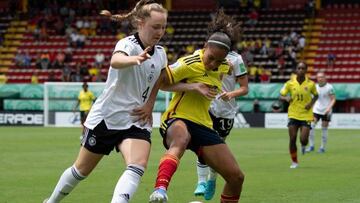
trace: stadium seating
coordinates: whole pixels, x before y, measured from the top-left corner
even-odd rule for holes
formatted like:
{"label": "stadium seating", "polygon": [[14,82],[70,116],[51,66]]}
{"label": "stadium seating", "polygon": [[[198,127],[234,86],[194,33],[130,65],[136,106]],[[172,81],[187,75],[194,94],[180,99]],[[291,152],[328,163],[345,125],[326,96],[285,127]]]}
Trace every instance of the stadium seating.
{"label": "stadium seating", "polygon": [[[330,81],[333,82],[360,82],[360,23],[360,9],[354,5],[332,5],[320,11],[311,28],[309,26],[308,29],[312,29],[312,37],[307,56],[307,60],[316,72],[319,71],[325,71]],[[327,60],[329,52],[336,56],[335,62],[333,66],[328,65]]]}

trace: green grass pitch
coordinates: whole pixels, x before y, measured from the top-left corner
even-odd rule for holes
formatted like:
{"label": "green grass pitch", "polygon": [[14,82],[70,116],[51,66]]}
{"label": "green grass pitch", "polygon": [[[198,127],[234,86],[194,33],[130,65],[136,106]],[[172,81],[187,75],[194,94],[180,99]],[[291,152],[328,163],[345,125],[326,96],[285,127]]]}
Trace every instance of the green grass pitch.
{"label": "green grass pitch", "polygon": [[[286,129],[234,129],[227,141],[246,176],[241,199],[241,203],[317,203],[360,202],[360,130],[329,130],[328,151],[324,154],[313,153],[304,155],[299,155],[300,167],[296,169],[289,169],[290,159],[288,152],[288,137]],[[62,172],[73,163],[79,149],[79,137],[81,130],[77,128],[10,127],[0,127],[0,203],[40,203],[44,198],[49,196]],[[123,160],[120,154],[112,152],[110,156],[104,158],[90,176],[78,185],[75,190],[62,202],[91,203],[101,203],[110,202],[113,190],[118,179],[124,168]],[[186,203],[197,200],[204,202],[206,201],[193,196],[196,179],[195,157],[192,152],[187,151],[172,181],[168,192],[170,203]],[[154,128],[152,151],[147,170],[132,202],[137,203],[144,203],[148,201],[148,197],[152,191],[159,160],[164,151],[158,131]],[[223,183],[219,177],[215,197],[211,202],[218,203]],[[320,131],[316,131],[316,148],[320,145]]]}

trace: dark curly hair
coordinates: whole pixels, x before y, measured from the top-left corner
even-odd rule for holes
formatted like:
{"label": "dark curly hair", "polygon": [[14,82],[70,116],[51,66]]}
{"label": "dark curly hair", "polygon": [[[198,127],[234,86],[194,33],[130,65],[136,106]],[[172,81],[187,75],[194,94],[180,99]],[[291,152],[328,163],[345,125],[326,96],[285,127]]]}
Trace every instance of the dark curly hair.
{"label": "dark curly hair", "polygon": [[234,18],[225,14],[223,9],[220,9],[216,14],[214,18],[208,25],[208,34],[207,41],[211,40],[212,41],[217,41],[223,43],[228,46],[226,46],[226,48],[231,47],[228,49],[231,49],[233,44],[234,44],[240,39],[241,35],[241,24],[237,22]]}

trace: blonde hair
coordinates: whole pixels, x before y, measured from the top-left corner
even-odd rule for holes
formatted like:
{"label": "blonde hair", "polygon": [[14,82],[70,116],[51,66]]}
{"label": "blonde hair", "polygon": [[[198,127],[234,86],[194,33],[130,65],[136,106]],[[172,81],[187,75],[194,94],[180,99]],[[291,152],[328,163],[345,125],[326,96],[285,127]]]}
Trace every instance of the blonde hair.
{"label": "blonde hair", "polygon": [[144,20],[145,18],[150,17],[151,10],[152,11],[154,11],[164,13],[167,15],[167,10],[160,4],[153,2],[155,1],[149,0],[140,0],[130,12],[126,14],[117,14],[113,15],[110,11],[106,10],[102,10],[99,15],[103,15],[108,17],[112,20],[121,22],[119,21],[129,20],[135,28],[137,26],[137,22],[140,20]]}

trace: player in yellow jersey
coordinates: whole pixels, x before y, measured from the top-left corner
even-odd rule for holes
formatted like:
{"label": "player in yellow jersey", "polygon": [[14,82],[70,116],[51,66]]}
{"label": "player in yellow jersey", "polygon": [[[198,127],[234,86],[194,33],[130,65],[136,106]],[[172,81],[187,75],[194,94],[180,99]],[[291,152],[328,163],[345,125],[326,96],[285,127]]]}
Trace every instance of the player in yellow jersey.
{"label": "player in yellow jersey", "polygon": [[79,92],[78,99],[78,100],[75,107],[74,107],[73,111],[75,111],[78,107],[79,106],[81,122],[82,126],[83,125],[94,101],[96,97],[94,95],[89,89],[88,91],[88,86],[87,82],[84,82],[82,86],[83,89]]}
{"label": "player in yellow jersey", "polygon": [[196,52],[192,55],[181,58],[169,68],[166,69],[166,73],[162,74],[164,85],[175,84],[179,82],[197,84],[201,83],[206,85],[194,91],[176,91],[166,111],[162,116],[162,124],[160,132],[163,137],[163,143],[167,150],[160,161],[154,192],[151,194],[149,202],[154,203],[167,202],[168,198],[166,192],[171,179],[177,168],[180,160],[186,149],[190,149],[205,161],[205,163],[218,172],[225,180],[225,185],[220,200],[222,203],[235,202],[239,201],[241,191],[244,179],[244,175],[240,169],[233,154],[215,130],[213,130],[213,123],[208,111],[212,99],[221,94],[222,80],[223,75],[229,73],[229,66],[225,58],[229,52],[232,45],[231,41],[234,34],[240,32],[233,29],[235,24],[230,23],[227,19],[225,14],[216,16],[214,22],[215,28],[205,44],[204,49]]}
{"label": "player in yellow jersey", "polygon": [[299,62],[297,66],[296,73],[296,77],[287,81],[283,87],[280,92],[281,96],[280,97],[281,100],[289,102],[288,115],[289,120],[288,125],[288,129],[290,140],[289,145],[289,149],[292,161],[290,168],[298,168],[297,149],[296,143],[297,137],[297,133],[300,128],[300,134],[301,150],[303,155],[305,152],[305,148],[308,142],[310,128],[311,122],[313,119],[312,108],[314,104],[318,97],[318,94],[316,88],[315,83],[306,76],[307,69],[307,65],[303,62]]}

